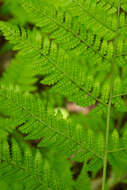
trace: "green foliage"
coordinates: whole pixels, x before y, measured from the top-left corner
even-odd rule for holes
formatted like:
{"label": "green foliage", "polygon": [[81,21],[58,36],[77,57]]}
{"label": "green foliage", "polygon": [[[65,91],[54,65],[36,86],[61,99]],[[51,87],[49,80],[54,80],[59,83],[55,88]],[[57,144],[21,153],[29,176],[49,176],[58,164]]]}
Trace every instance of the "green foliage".
{"label": "green foliage", "polygon": [[[11,142],[11,155],[9,149],[9,145],[6,140],[1,141],[0,144],[1,150],[1,154],[0,161],[1,159],[0,173],[1,179],[2,181],[6,180],[7,184],[11,184],[11,186],[15,189],[21,187],[21,189],[33,189],[37,188],[39,189],[43,189],[51,188],[55,190],[58,189],[65,189],[67,184],[64,183],[63,178],[62,180],[60,176],[58,176],[57,171],[54,167],[52,170],[52,167],[48,161],[42,157],[40,150],[31,150],[29,146],[25,144],[23,147],[19,144],[12,138],[10,144]],[[12,177],[14,181],[14,183],[12,183],[12,182]],[[68,171],[69,173],[69,170],[65,170]]]}
{"label": "green foliage", "polygon": [[[0,77],[0,187],[6,190],[10,189],[15,190],[35,189],[44,190],[85,190],[95,189],[95,182],[98,177],[102,178],[101,182],[102,190],[112,189],[121,181],[126,181],[127,161],[127,127],[126,123],[127,101],[126,94],[127,96],[127,57],[126,53],[127,49],[127,0],[53,0],[55,1],[47,0],[6,0],[2,1],[0,28],[2,39],[5,43],[3,44],[0,53],[4,57],[9,51],[11,55]],[[81,111],[86,107],[89,109],[89,114],[84,116],[82,113],[71,113],[67,108],[68,102],[72,102],[78,105]],[[75,163],[82,164],[82,168],[77,172],[75,168]],[[106,175],[108,169],[110,175]]]}

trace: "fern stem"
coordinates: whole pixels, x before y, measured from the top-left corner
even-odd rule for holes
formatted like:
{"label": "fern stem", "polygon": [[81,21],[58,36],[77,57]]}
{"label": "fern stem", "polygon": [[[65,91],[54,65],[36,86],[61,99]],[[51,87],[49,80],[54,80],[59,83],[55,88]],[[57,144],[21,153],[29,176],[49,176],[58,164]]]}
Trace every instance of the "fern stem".
{"label": "fern stem", "polygon": [[123,93],[115,95],[112,97],[114,98],[122,96],[126,96],[127,95],[127,91],[126,93]]}
{"label": "fern stem", "polygon": [[[110,97],[108,105],[107,118],[106,132],[106,136],[105,149],[104,161],[103,168],[103,173],[102,186],[102,190],[106,189],[105,188],[106,175],[107,171],[106,172],[107,168],[107,164],[108,150],[108,145],[109,135],[110,121],[111,108],[112,96],[112,89],[114,88],[111,88],[110,93]],[[112,85],[113,87],[113,84]]]}
{"label": "fern stem", "polygon": [[108,151],[108,153],[114,153],[122,151],[127,151],[127,148],[118,148],[120,149],[112,150]]}
{"label": "fern stem", "polygon": [[102,190],[105,190],[106,176],[107,172],[107,168],[108,152],[108,147],[109,137],[110,121],[111,111],[111,107],[113,95],[114,78],[115,63],[115,59],[117,52],[117,42],[119,34],[118,32],[119,30],[120,18],[119,20],[120,12],[120,0],[118,0],[118,12],[117,19],[116,34],[114,41],[114,54],[112,60],[111,71],[111,75],[110,90],[110,95],[108,105],[107,112],[107,116],[106,131],[105,149],[104,157],[103,170],[102,186]]}

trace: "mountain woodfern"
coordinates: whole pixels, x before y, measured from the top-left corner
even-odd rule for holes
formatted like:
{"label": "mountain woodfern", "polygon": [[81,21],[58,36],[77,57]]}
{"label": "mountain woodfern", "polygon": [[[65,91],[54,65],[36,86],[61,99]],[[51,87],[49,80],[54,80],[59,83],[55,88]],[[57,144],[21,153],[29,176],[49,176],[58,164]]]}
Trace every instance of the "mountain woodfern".
{"label": "mountain woodfern", "polygon": [[[106,190],[127,189],[127,0],[0,0],[1,7],[0,10],[0,36],[2,43],[0,53],[1,60],[0,79],[0,187],[4,190]],[[73,110],[73,113],[67,108],[70,103],[80,110],[88,110],[89,114],[82,114],[82,111]]]}

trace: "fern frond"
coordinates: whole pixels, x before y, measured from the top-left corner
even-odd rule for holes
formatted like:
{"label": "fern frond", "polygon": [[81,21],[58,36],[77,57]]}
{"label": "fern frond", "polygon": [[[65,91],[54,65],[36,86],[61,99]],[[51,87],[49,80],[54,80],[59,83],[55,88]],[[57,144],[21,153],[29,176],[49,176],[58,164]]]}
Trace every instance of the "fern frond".
{"label": "fern frond", "polygon": [[[95,36],[93,32],[87,30],[86,25],[81,25],[75,17],[72,17],[70,13],[66,12],[65,13],[58,10],[58,14],[54,7],[48,8],[46,7],[48,6],[43,6],[42,10],[39,5],[36,1],[30,0],[26,0],[28,1],[22,1],[22,5],[26,11],[28,11],[31,16],[35,22],[37,26],[42,27],[42,30],[46,28],[46,32],[47,30],[50,35],[50,39],[54,39],[65,49],[72,49],[78,47],[80,47],[76,50],[80,52],[81,47],[91,58],[93,54],[95,57],[96,55],[96,61],[103,59],[103,65],[105,59],[105,65],[107,65],[108,61],[111,56],[110,52],[106,52],[107,55],[105,55],[106,45],[107,47],[112,45],[112,43],[108,44],[106,40],[103,40],[105,45],[100,48],[101,44],[102,38],[98,36]],[[102,51],[99,50],[102,49]],[[40,15],[39,17],[37,16]]]}
{"label": "fern frond", "polygon": [[[71,14],[69,10],[67,12],[60,10],[56,10],[55,7],[43,5],[43,10],[35,0],[29,0],[25,1],[23,0],[22,5],[24,8],[35,22],[37,26],[42,27],[42,31],[46,31],[43,29],[46,29],[47,33],[50,34],[50,39],[55,39],[57,43],[58,43],[65,49],[75,49],[76,54],[80,54],[82,53],[91,59],[91,63],[96,62],[100,63],[104,65],[105,69],[110,69],[111,59],[113,53],[111,50],[113,47],[112,43],[113,43],[115,35],[115,29],[117,21],[117,9],[108,4],[101,1],[92,1],[88,2],[83,0],[79,1],[76,0],[72,1],[72,6],[76,7],[74,12],[74,9]],[[121,12],[120,19],[120,29],[119,31],[123,39],[126,39],[126,14]],[[122,58],[124,63],[125,61],[121,55],[116,62],[120,65]],[[122,44],[125,47],[125,40],[123,40]],[[105,34],[110,40],[104,38]],[[80,16],[77,20],[75,16]],[[40,4],[43,2],[40,0]],[[77,15],[71,15],[75,13]],[[109,28],[113,26],[113,29]],[[119,55],[119,49],[117,53]],[[106,29],[104,28],[106,24]],[[92,56],[94,58],[92,61]],[[82,16],[82,12],[84,13]],[[110,51],[106,51],[110,49]],[[121,50],[122,51],[121,45]]]}
{"label": "fern frond", "polygon": [[114,14],[112,14],[116,12],[116,9],[112,9],[112,7],[108,7],[101,3],[102,2],[92,1],[92,0],[88,2],[83,0],[77,1],[79,0],[74,0],[72,1],[72,5],[70,8],[73,15],[74,13],[74,16],[79,16],[80,22],[83,23],[85,22],[87,30],[88,29],[93,30],[94,33],[100,35],[98,36],[104,37],[108,39],[112,39],[114,37],[115,33],[115,24],[114,24],[116,19]]}
{"label": "fern frond", "polygon": [[[44,110],[44,107],[40,99],[36,99],[32,97],[34,96],[28,95],[23,96],[19,93],[14,91],[14,90],[7,90],[3,89],[0,93],[0,103],[1,101],[0,109],[3,110],[3,114],[5,115],[9,115],[13,118],[17,117],[19,121],[23,121],[21,120],[24,119],[24,125],[19,128],[19,130],[23,133],[27,134],[26,140],[30,139],[34,140],[35,139],[41,139],[41,142],[39,143],[39,147],[44,146],[49,146],[53,145],[61,150],[66,153],[67,156],[71,155],[74,153],[78,154],[78,150],[82,150],[84,155],[88,153],[88,158],[86,157],[87,160],[90,157],[97,156],[100,160],[102,159],[102,155],[98,154],[98,148],[95,152],[91,149],[94,143],[95,142],[90,140],[90,134],[86,134],[88,133],[80,126],[75,127],[71,125],[71,123],[66,121],[66,120],[61,119],[61,117],[57,116],[53,116],[52,114],[48,113]],[[95,135],[94,138],[95,140]]]}
{"label": "fern frond", "polygon": [[36,73],[34,69],[34,65],[27,59],[23,58],[23,57],[19,52],[13,60],[9,63],[9,65],[6,70],[3,74],[2,79],[0,81],[3,84],[7,86],[11,85],[18,86],[22,91],[26,91],[31,92],[36,90],[38,88],[35,85],[38,80]]}
{"label": "fern frond", "polygon": [[125,172],[127,168],[127,163],[126,159],[127,151],[126,151],[127,149],[125,141],[127,140],[125,140],[126,134],[126,129],[121,139],[119,136],[119,134],[117,130],[115,128],[114,130],[111,137],[110,136],[109,147],[109,153],[108,157],[109,163],[115,170],[119,171],[119,168],[120,170]]}
{"label": "fern frond", "polygon": [[65,187],[64,182],[60,181],[60,177],[58,177],[56,173],[51,167],[47,160],[43,160],[41,152],[38,149],[35,153],[27,146],[22,150],[20,146],[16,141],[17,140],[13,139],[11,141],[11,153],[9,147],[10,146],[6,140],[2,141],[0,141],[1,154],[0,159],[0,176],[1,180],[5,180],[7,183],[12,182],[12,177],[14,183],[16,182],[19,184],[23,184],[24,186],[23,190],[24,189],[30,189],[34,190],[35,188],[42,189],[46,189],[50,187],[55,190],[58,189],[64,189]]}
{"label": "fern frond", "polygon": [[22,124],[24,122],[22,121],[18,121],[18,117],[17,119],[15,118],[16,119],[4,118],[0,117],[0,139],[7,139],[8,135],[12,134],[16,128]]}
{"label": "fern frond", "polygon": [[[20,50],[23,57],[28,59],[31,64],[31,67],[35,66],[34,75],[45,75],[45,77],[42,81],[43,84],[52,85],[54,90],[59,92],[66,96],[70,101],[75,102],[81,106],[89,106],[95,104],[97,101],[103,105],[98,104],[96,111],[99,112],[101,109],[101,113],[106,111],[106,105],[108,101],[109,97],[109,92],[110,86],[109,79],[105,84],[104,82],[107,77],[109,73],[107,71],[102,73],[97,70],[102,68],[98,66],[96,69],[96,74],[99,79],[95,80],[94,78],[95,74],[95,70],[94,67],[90,74],[86,75],[87,70],[83,70],[79,63],[69,56],[64,49],[58,47],[54,41],[50,41],[47,37],[43,39],[43,46],[41,45],[42,41],[41,37],[40,39],[34,42],[30,40],[33,33],[27,32],[23,29],[23,33],[20,33],[20,30],[16,25],[13,29],[13,35],[11,36],[10,30],[12,26],[11,24],[1,22],[1,28],[6,38],[11,42],[15,37],[14,47]],[[114,107],[119,110],[120,107],[122,107],[121,111],[122,110],[126,111],[126,106],[125,108],[124,103],[119,96],[117,103],[115,100],[116,105]],[[89,66],[85,63],[86,68],[89,70]],[[121,93],[121,89],[117,90],[117,93]],[[116,82],[117,80],[118,73],[116,73]],[[116,91],[114,86],[113,94]],[[90,69],[92,69],[92,65],[90,65]],[[92,74],[94,69],[94,75]],[[29,34],[27,38],[27,33]],[[101,88],[100,90],[100,86],[102,86]],[[25,38],[24,36],[25,33]],[[122,89],[123,91],[123,86]]]}
{"label": "fern frond", "polygon": [[[15,28],[13,28],[13,32],[9,32],[12,26],[10,24],[2,23],[1,21],[1,27],[0,27],[3,31],[6,38],[6,39],[10,40],[10,44],[12,41],[14,44],[14,48],[17,49],[21,49],[21,53],[23,53],[23,57],[28,56],[26,57],[33,56],[29,59],[33,58],[32,63],[30,64],[34,64],[36,68],[35,73],[46,75],[49,75],[43,80],[43,84],[49,84],[47,85],[56,84],[54,88],[56,90],[64,91],[63,92],[63,94],[70,97],[68,98],[72,101],[76,100],[75,101],[80,105],[85,106],[95,104],[96,100],[104,104],[103,100],[98,99],[99,93],[99,86],[98,82],[94,84],[93,85],[93,94],[90,92],[92,87],[93,80],[91,80],[91,77],[86,79],[85,74],[85,72],[80,68],[79,64],[74,62],[74,65],[71,65],[70,62],[71,61],[68,54],[62,49],[57,47],[53,40],[50,47],[50,42],[47,37],[44,39],[43,44],[43,50],[40,46],[40,43],[34,45],[31,41],[31,35],[29,35],[28,39],[26,36],[27,32],[23,29],[21,35],[19,28],[15,26]],[[88,87],[84,84],[86,80],[89,81]],[[18,39],[13,42],[13,38]]]}
{"label": "fern frond", "polygon": [[84,188],[88,190],[91,190],[91,186],[89,178],[87,172],[85,165],[84,165],[79,176],[78,175],[78,180],[77,178],[75,186],[78,190],[82,190]]}

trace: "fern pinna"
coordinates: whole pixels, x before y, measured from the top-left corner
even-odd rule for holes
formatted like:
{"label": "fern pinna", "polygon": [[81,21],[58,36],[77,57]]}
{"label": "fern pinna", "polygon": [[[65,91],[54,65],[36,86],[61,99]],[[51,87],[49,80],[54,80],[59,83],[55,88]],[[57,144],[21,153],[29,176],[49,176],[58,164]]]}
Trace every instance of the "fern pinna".
{"label": "fern pinna", "polygon": [[[47,0],[1,0],[1,10],[0,33],[2,41],[0,55],[3,60],[9,52],[9,57],[7,63],[1,62],[2,67],[1,71],[0,86],[0,187],[5,189],[20,190],[30,189],[49,190],[97,190],[101,189],[104,190],[127,189],[127,124],[126,120],[127,104],[127,57],[126,53],[127,49],[127,0],[53,0],[55,1]],[[78,112],[70,112],[67,106],[71,102],[82,110],[87,107],[89,111],[88,116]]]}

